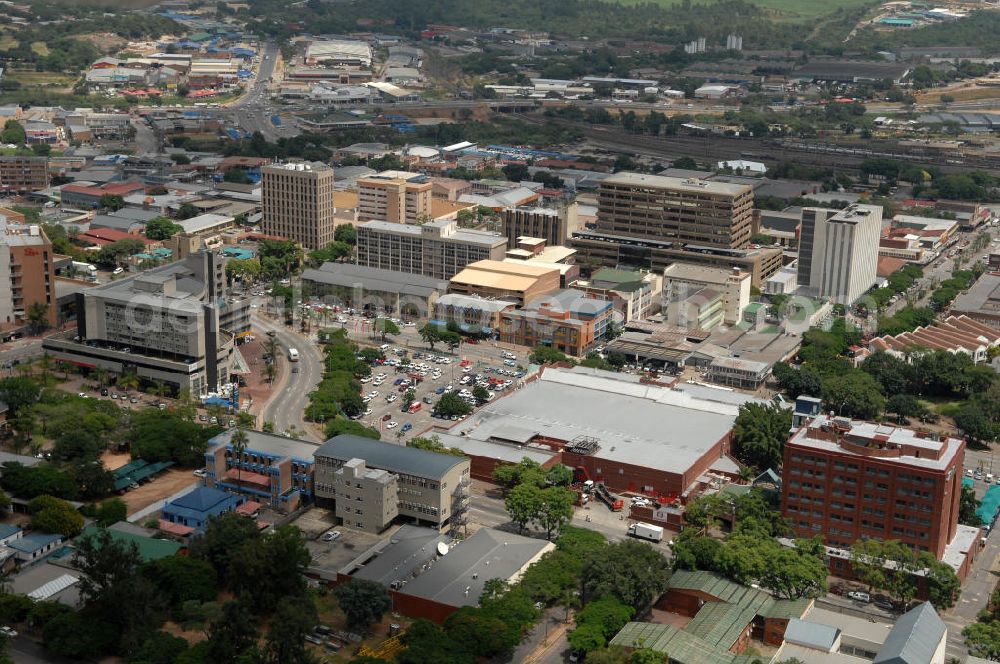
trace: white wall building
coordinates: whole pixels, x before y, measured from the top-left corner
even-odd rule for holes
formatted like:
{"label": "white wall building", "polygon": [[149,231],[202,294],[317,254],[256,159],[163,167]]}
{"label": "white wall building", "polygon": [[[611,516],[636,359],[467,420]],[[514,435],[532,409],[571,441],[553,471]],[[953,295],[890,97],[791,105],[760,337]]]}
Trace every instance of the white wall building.
{"label": "white wall building", "polygon": [[804,208],[802,214],[798,268],[798,285],[806,294],[831,299],[844,304],[851,304],[875,284],[882,216],[882,208],[878,206],[855,204],[843,210],[834,210],[822,208]]}

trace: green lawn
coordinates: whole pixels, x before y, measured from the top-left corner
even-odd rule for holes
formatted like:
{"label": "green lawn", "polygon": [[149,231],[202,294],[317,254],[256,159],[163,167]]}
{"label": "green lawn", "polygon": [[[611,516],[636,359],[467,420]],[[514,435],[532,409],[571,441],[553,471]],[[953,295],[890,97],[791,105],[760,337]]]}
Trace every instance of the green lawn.
{"label": "green lawn", "polygon": [[[818,0],[750,0],[755,4],[780,14],[786,19],[805,20],[817,18],[831,13],[842,7],[850,9],[873,4],[872,0],[829,0],[825,2]],[[682,0],[653,0],[663,5],[673,5],[680,4]],[[647,0],[619,0],[624,4],[635,4]],[[706,3],[714,0],[691,0],[692,3]]]}
{"label": "green lawn", "polygon": [[31,44],[31,50],[40,56],[47,56],[49,53],[49,49],[45,41],[36,41]]}

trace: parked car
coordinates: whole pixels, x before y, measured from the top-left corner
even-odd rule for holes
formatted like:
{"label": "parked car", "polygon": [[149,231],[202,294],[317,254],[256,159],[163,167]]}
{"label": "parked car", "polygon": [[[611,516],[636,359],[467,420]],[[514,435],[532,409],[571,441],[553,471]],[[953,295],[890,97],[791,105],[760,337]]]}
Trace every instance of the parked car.
{"label": "parked car", "polygon": [[340,538],[342,533],[340,531],[332,530],[325,533],[322,537],[322,541],[327,542],[331,542],[336,540]]}
{"label": "parked car", "polygon": [[204,469],[197,469],[193,471],[194,476],[201,478],[203,478],[207,475],[207,471]]}
{"label": "parked car", "polygon": [[856,601],[864,603],[869,603],[871,600],[870,596],[868,593],[860,591],[851,591],[847,593],[848,597]]}
{"label": "parked car", "polygon": [[0,634],[8,638],[14,638],[18,636],[18,632],[12,628],[8,626],[2,626],[0,629]]}

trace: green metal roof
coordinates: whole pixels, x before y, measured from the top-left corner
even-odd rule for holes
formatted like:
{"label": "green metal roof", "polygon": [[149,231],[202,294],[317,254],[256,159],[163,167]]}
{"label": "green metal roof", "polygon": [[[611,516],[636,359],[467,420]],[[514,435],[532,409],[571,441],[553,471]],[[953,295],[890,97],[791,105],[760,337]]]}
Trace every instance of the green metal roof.
{"label": "green metal roof", "polygon": [[735,656],[727,650],[714,646],[700,638],[685,631],[669,625],[635,622],[630,622],[611,640],[610,645],[637,648],[645,648],[669,654],[670,660],[683,664],[732,664]]}
{"label": "green metal roof", "polygon": [[176,542],[156,539],[110,529],[103,529],[97,526],[91,525],[82,532],[81,537],[88,538],[95,535],[103,530],[109,534],[113,540],[125,543],[134,543],[144,562],[154,561],[174,555],[181,549],[182,545]]}
{"label": "green metal roof", "polygon": [[768,605],[761,608],[758,614],[766,618],[781,619],[801,618],[813,601],[811,598],[800,598],[793,600],[774,600]]}
{"label": "green metal roof", "polygon": [[752,606],[746,606],[722,602],[708,602],[699,611],[692,621],[685,626],[684,631],[700,638],[711,644],[728,650],[734,645],[743,632],[752,622],[757,614],[756,608]]}

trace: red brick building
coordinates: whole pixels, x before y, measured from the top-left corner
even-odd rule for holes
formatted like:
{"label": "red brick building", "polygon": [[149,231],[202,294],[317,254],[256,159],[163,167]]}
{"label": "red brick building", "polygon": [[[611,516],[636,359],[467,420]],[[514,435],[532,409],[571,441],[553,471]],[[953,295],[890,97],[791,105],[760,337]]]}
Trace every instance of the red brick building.
{"label": "red brick building", "polygon": [[782,494],[782,512],[798,537],[824,536],[827,546],[846,550],[859,539],[899,540],[919,551],[928,551],[940,559],[945,558],[950,544],[958,540],[958,516],[965,448],[965,441],[954,438],[934,439],[908,429],[821,415],[796,431],[785,446]]}

